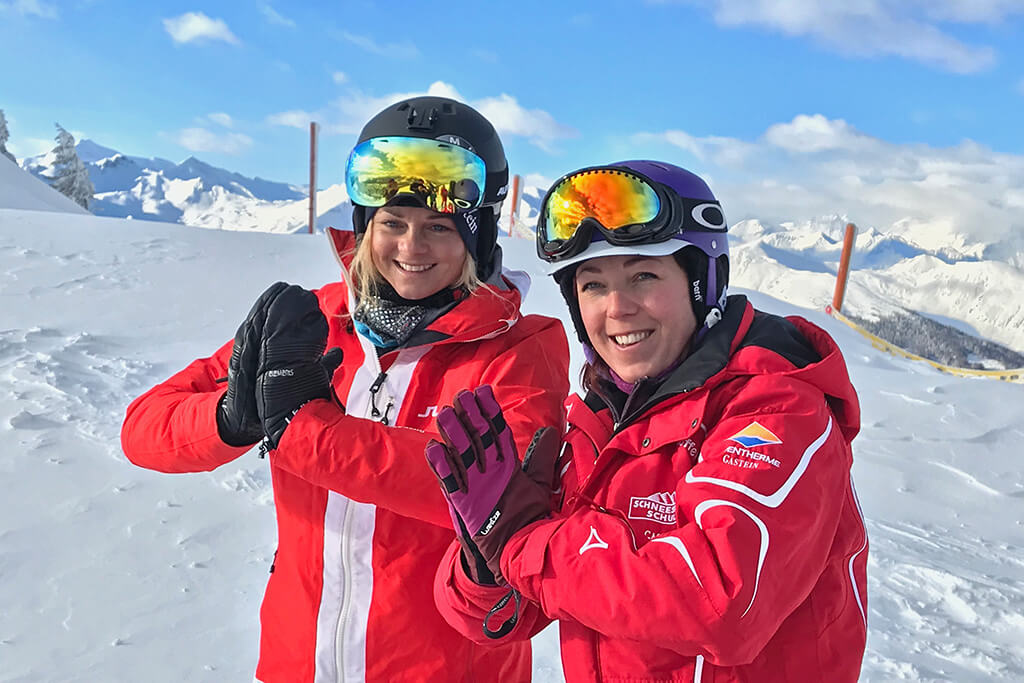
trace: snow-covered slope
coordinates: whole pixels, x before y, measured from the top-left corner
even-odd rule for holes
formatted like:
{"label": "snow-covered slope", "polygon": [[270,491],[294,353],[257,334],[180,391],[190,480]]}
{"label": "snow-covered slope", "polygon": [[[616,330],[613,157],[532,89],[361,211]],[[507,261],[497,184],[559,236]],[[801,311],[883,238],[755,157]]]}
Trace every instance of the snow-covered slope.
{"label": "snow-covered slope", "polygon": [[36,178],[5,157],[0,154],[0,207],[39,211],[53,211],[77,214],[88,213],[73,201],[52,188],[46,183]]}
{"label": "snow-covered slope", "polygon": [[[256,295],[277,278],[313,287],[337,277],[337,267],[322,236],[243,234],[108,218],[0,209],[0,441],[0,681],[251,681],[256,652],[258,607],[275,543],[268,465],[253,452],[211,473],[166,476],[127,464],[117,437],[126,404],[149,386],[228,340]],[[928,366],[883,355],[815,307],[805,310],[755,291],[748,294],[767,311],[802,314],[834,335],[845,352],[863,407],[863,428],[855,443],[855,477],[872,540],[869,570],[869,641],[862,681],[1024,681],[1024,473],[1018,461],[1024,385],[943,376]],[[504,240],[507,265],[531,271],[535,281],[525,303],[527,310],[566,318],[552,281],[541,276],[531,240]],[[554,627],[535,638],[535,681],[562,680]],[[795,289],[814,290],[826,264],[814,264],[807,247],[790,246],[809,262],[784,278]],[[775,282],[752,261],[743,267],[750,281]],[[766,257],[760,265],[772,272],[781,265]]]}

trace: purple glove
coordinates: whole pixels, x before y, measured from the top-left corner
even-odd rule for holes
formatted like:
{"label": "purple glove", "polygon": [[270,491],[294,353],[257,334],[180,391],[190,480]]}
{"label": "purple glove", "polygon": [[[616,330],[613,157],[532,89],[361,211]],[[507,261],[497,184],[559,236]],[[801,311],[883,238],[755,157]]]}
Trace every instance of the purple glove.
{"label": "purple glove", "polygon": [[445,443],[432,440],[426,448],[427,460],[442,486],[456,530],[463,546],[464,562],[471,578],[480,583],[473,570],[476,559],[481,557],[497,583],[503,583],[499,568],[501,552],[509,538],[521,528],[550,514],[552,485],[555,475],[554,469],[561,442],[556,430],[549,427],[538,429],[520,467],[511,432],[489,386],[484,385],[472,392],[464,391],[457,395],[453,406],[442,408],[437,417],[438,429]]}

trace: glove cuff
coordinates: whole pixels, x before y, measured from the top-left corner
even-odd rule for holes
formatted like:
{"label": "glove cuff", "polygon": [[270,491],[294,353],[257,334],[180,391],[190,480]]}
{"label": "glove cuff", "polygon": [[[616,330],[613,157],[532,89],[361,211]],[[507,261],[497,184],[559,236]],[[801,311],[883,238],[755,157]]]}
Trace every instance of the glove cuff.
{"label": "glove cuff", "polygon": [[459,554],[460,562],[462,569],[467,577],[474,583],[478,585],[491,587],[499,585],[495,578],[494,574],[489,570],[483,557],[478,556],[474,557],[468,557],[466,549],[463,547]]}

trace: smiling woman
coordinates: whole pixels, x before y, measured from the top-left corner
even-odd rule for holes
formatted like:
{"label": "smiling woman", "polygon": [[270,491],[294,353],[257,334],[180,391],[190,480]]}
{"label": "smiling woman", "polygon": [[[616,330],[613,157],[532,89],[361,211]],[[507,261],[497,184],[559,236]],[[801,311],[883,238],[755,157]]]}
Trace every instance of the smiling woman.
{"label": "smiling woman", "polygon": [[[479,549],[489,567],[513,588],[519,621],[501,632],[508,643],[527,637],[551,620],[558,619],[566,681],[856,682],[866,641],[866,533],[851,479],[851,441],[859,429],[859,406],[838,346],[823,330],[800,318],[783,318],[755,310],[743,296],[727,296],[728,252],[725,220],[717,201],[701,177],[661,162],[631,161],[576,171],[557,181],[541,203],[537,247],[561,287],[587,358],[582,383],[586,394],[568,401],[568,431],[540,431],[523,455],[523,471],[501,466],[518,452],[503,436],[503,415],[485,386],[456,401],[466,415],[478,409],[487,419],[461,423],[451,417],[459,408],[440,408],[437,425],[460,450],[432,444],[426,453],[464,530],[458,542]],[[435,578],[439,604],[449,623],[469,637],[477,637],[503,591],[468,582],[452,548]]]}
{"label": "smiling woman", "polygon": [[[513,439],[523,448],[539,426],[562,423],[562,404],[568,392],[568,350],[564,330],[557,319],[520,313],[524,283],[503,274],[495,226],[509,175],[503,149],[492,125],[474,109],[454,100],[421,96],[389,106],[366,125],[346,167],[346,185],[353,203],[353,231],[327,231],[342,267],[342,279],[312,292],[277,282],[261,296],[233,340],[209,358],[200,359],[137,399],[129,408],[121,437],[126,455],[136,464],[166,472],[208,471],[241,455],[262,438],[268,450],[278,524],[278,548],[261,610],[261,640],[256,679],[264,683],[432,681],[524,681],[530,678],[530,644],[522,642],[483,647],[447,627],[436,608],[429,579],[454,537],[452,519],[422,454],[430,438],[440,438],[431,418],[464,387],[493,382]],[[475,582],[494,585],[496,579],[471,551],[462,559]]]}

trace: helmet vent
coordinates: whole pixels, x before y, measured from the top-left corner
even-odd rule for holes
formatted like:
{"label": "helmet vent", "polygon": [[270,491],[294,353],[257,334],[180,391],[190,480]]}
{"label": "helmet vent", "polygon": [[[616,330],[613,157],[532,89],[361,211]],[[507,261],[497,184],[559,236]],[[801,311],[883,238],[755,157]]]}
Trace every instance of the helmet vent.
{"label": "helmet vent", "polygon": [[440,116],[436,107],[431,107],[426,110],[415,109],[414,107],[410,109],[407,119],[408,128],[411,130],[423,130],[428,131],[433,129],[435,123]]}

